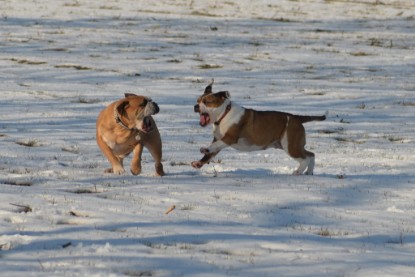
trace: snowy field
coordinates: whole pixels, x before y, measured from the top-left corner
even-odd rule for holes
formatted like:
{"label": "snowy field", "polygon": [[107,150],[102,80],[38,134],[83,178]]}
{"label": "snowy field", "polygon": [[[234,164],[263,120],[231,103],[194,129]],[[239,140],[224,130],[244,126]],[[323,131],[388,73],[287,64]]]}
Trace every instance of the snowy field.
{"label": "snowy field", "polygon": [[[415,2],[407,0],[300,0],[260,1],[88,0],[0,0],[0,267],[2,276],[351,276],[415,276]],[[222,151],[212,163],[196,171],[189,163],[202,157],[198,149],[212,142],[211,127],[202,128],[192,106],[212,78],[216,78],[213,91],[228,90],[235,102],[250,108],[314,115],[329,113],[327,121],[306,123],[307,148],[316,153],[315,176],[291,176],[297,164],[282,151],[272,150],[244,153],[229,149]],[[125,161],[127,173],[119,176],[102,173],[109,164],[95,143],[95,121],[99,112],[126,92],[147,95],[160,105],[161,112],[155,116],[163,141],[163,163],[167,176],[154,177],[154,164],[148,152],[144,152],[143,173],[138,177],[129,173],[129,157]],[[173,205],[177,208],[166,216],[165,211]]]}

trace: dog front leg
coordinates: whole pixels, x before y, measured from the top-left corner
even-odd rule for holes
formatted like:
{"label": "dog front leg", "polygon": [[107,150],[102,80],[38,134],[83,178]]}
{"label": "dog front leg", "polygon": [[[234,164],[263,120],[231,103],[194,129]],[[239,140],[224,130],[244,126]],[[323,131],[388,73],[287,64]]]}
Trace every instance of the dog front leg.
{"label": "dog front leg", "polygon": [[150,152],[155,162],[155,167],[157,177],[158,176],[164,176],[165,174],[163,167],[162,160],[162,142],[159,134],[157,130],[154,130],[151,141],[153,143],[148,143],[145,145],[146,147]]}
{"label": "dog front leg", "polygon": [[133,175],[137,175],[141,173],[141,159],[143,150],[143,146],[142,143],[138,143],[135,147],[133,151],[133,155],[131,163],[131,172]]}
{"label": "dog front leg", "polygon": [[194,161],[191,163],[192,167],[199,169],[200,168],[205,164],[210,162],[218,153],[218,152],[214,153],[206,154],[202,157],[202,159],[198,161]]}
{"label": "dog front leg", "polygon": [[121,174],[125,172],[125,171],[123,167],[123,159],[118,157],[113,154],[112,150],[104,141],[101,137],[102,136],[97,135],[97,143],[99,147],[108,160],[111,164],[112,168],[107,169],[103,172],[108,173]]}
{"label": "dog front leg", "polygon": [[211,153],[216,153],[216,154],[228,146],[223,140],[218,140],[214,142],[207,148],[202,147],[200,150],[201,153],[207,155]]}
{"label": "dog front leg", "polygon": [[229,146],[221,140],[218,140],[214,139],[211,145],[207,148],[201,148],[200,151],[204,155],[201,160],[192,162],[191,165],[195,168],[201,168],[204,164],[208,163],[223,149]]}

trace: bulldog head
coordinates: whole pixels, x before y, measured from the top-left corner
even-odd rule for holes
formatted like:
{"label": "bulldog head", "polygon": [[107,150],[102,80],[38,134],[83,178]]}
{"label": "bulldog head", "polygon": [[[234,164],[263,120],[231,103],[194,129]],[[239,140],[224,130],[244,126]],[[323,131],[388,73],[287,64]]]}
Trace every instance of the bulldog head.
{"label": "bulldog head", "polygon": [[213,122],[216,122],[225,111],[227,106],[230,102],[230,96],[227,91],[223,91],[215,93],[212,93],[213,80],[205,89],[204,93],[197,99],[197,103],[194,107],[194,112],[199,113],[200,117],[200,126],[204,127]]}
{"label": "bulldog head", "polygon": [[120,104],[116,107],[116,111],[124,124],[129,128],[132,129],[134,128],[145,133],[151,132],[153,130],[152,121],[150,116],[158,113],[159,109],[158,105],[149,98],[144,96],[127,93],[126,92],[125,97]]}

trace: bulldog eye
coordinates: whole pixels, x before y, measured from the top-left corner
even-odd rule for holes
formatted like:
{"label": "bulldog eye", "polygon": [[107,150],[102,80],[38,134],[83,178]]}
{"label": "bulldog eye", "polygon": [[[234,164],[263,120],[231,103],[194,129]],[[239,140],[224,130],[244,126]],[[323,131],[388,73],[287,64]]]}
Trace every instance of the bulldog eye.
{"label": "bulldog eye", "polygon": [[144,99],[142,103],[141,102],[140,107],[145,107],[147,105],[148,101],[147,99]]}

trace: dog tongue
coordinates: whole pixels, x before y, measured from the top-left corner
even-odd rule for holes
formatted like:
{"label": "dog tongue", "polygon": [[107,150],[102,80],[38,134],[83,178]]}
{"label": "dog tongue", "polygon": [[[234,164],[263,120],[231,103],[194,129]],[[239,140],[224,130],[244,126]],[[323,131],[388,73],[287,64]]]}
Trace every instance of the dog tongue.
{"label": "dog tongue", "polygon": [[209,122],[209,115],[207,114],[201,114],[200,117],[200,125],[203,126],[207,125]]}

